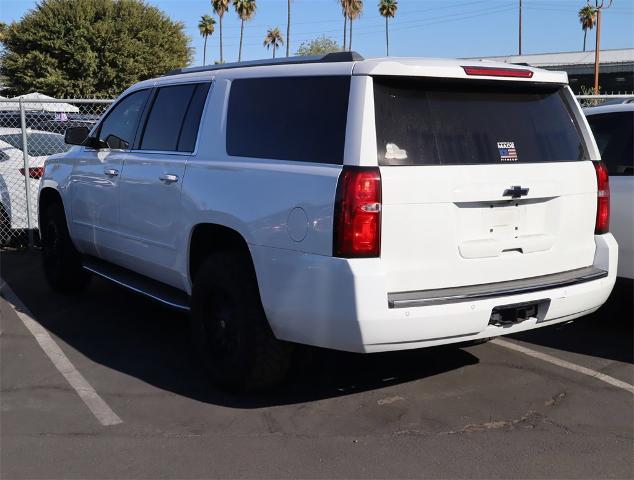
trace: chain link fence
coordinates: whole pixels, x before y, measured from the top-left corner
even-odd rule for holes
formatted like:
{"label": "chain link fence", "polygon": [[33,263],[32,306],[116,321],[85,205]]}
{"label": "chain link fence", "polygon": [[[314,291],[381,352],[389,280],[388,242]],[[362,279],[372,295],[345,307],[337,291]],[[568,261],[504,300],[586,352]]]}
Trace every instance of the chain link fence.
{"label": "chain link fence", "polygon": [[[32,245],[37,238],[37,228],[38,210],[37,202],[40,179],[46,159],[52,155],[64,152],[71,147],[64,143],[65,128],[75,126],[93,126],[113,101],[100,99],[55,99],[38,94],[31,94],[21,97],[9,99],[0,97],[0,247]],[[634,94],[624,95],[577,95],[582,107],[619,103],[634,103]]]}
{"label": "chain link fence", "polygon": [[37,239],[37,225],[38,213],[37,204],[39,184],[45,161],[49,156],[67,151],[71,147],[63,142],[66,128],[76,126],[93,126],[112,102],[112,100],[80,99],[54,99],[36,93],[12,99],[0,98],[0,247],[30,245]]}

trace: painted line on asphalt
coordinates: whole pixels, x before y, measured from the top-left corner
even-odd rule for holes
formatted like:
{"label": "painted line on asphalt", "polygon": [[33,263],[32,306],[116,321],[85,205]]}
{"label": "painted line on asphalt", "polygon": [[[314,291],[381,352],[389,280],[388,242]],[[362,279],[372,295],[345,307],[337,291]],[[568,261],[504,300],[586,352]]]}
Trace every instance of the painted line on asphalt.
{"label": "painted line on asphalt", "polygon": [[43,326],[35,320],[28,309],[6,282],[0,278],[0,291],[20,319],[35,338],[40,346],[56,368],[64,377],[100,423],[105,427],[122,423],[120,418],[97,393],[89,383],[75,367]]}
{"label": "painted line on asphalt", "polygon": [[516,343],[497,338],[489,342],[494,344],[541,360],[555,365],[564,368],[574,371],[581,374],[589,376],[618,388],[622,389],[634,394],[634,385],[627,383],[595,370],[572,363],[558,358],[523,346]]}

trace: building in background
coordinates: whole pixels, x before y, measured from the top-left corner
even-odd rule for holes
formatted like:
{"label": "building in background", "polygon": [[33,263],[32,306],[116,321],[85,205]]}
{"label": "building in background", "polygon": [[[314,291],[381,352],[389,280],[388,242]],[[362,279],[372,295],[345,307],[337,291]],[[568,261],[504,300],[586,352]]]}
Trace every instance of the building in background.
{"label": "building in background", "polygon": [[[568,73],[570,85],[575,94],[582,94],[582,86],[590,90],[594,84],[594,70],[595,52],[593,50],[584,52],[570,52],[490,57],[482,57],[482,60],[498,61],[507,63],[522,64],[552,70],[566,71]],[[634,92],[634,49],[614,49],[612,50],[602,50],[600,58],[600,81],[601,93],[609,93],[613,94]]]}

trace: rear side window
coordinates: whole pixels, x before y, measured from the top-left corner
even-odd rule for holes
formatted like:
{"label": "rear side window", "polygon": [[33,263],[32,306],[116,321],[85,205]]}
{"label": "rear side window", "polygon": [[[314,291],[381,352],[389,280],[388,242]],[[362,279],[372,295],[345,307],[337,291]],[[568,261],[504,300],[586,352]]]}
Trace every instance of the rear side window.
{"label": "rear side window", "polygon": [[614,176],[630,176],[634,175],[634,147],[633,143],[634,131],[634,112],[616,112],[610,113],[591,115],[587,117],[589,123],[592,130],[603,161],[605,162],[608,168],[609,175]]}
{"label": "rear side window", "polygon": [[325,76],[321,77],[299,77],[240,79],[232,81],[227,118],[227,153],[232,156],[237,156],[334,164],[343,164],[343,157],[350,83],[350,76]]}
{"label": "rear side window", "polygon": [[209,88],[209,84],[186,84],[162,87],[158,89],[151,108],[140,144],[140,150],[173,151],[189,152],[193,151],[204,102]]}
{"label": "rear side window", "polygon": [[588,160],[585,146],[560,86],[542,86],[485,82],[375,77],[374,82],[378,157],[380,165],[436,165],[521,163]]}

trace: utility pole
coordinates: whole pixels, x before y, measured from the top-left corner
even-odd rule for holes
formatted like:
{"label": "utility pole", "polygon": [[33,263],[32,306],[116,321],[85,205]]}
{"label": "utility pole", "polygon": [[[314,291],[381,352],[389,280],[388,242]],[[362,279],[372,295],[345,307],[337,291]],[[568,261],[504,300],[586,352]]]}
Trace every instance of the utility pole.
{"label": "utility pole", "polygon": [[522,0],[519,0],[519,51],[519,55],[522,55]]}
{"label": "utility pole", "polygon": [[595,95],[599,95],[599,80],[600,58],[600,36],[601,28],[602,10],[609,8],[612,4],[612,0],[608,0],[609,3],[605,7],[605,0],[595,0],[595,4],[597,16],[596,41],[595,48],[595,56],[594,79],[594,91]]}

